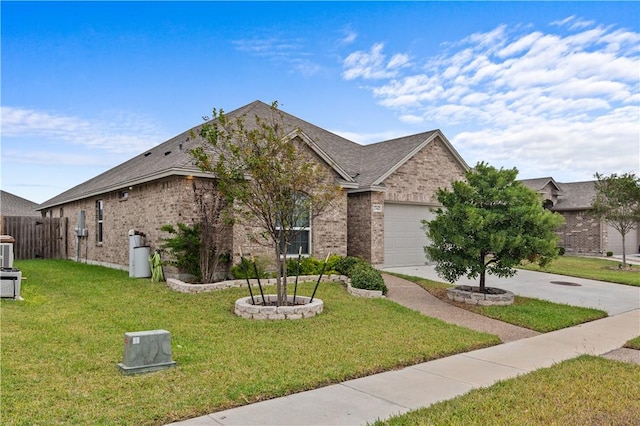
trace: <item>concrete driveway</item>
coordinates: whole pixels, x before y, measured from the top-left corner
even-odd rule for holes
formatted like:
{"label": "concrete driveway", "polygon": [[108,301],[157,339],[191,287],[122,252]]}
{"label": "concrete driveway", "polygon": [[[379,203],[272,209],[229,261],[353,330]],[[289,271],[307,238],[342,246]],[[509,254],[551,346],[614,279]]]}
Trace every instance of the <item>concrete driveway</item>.
{"label": "concrete driveway", "polygon": [[[519,270],[515,277],[505,278],[499,278],[491,275],[487,276],[487,286],[500,288],[511,291],[517,295],[545,300],[577,306],[592,307],[606,311],[610,315],[614,315],[640,308],[640,287],[631,286],[545,273],[523,270]],[[433,265],[397,267],[382,269],[385,271],[421,277],[441,282],[447,282],[438,276]],[[456,284],[461,285],[478,285],[478,280],[471,280],[461,277]]]}

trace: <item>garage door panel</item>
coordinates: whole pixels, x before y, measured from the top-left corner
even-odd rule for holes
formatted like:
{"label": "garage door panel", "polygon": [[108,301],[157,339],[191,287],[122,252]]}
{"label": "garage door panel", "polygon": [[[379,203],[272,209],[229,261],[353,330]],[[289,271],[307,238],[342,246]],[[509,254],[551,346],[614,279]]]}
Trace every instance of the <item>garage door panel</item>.
{"label": "garage door panel", "polygon": [[[610,225],[607,225],[608,241],[607,247],[607,251],[612,251],[616,255],[622,255],[622,237],[619,231],[618,231]],[[638,253],[638,243],[639,245],[638,237],[638,233],[635,229],[627,233],[625,237],[625,242],[626,254],[633,254]]]}
{"label": "garage door panel", "polygon": [[429,220],[433,218],[434,214],[430,212],[430,208],[426,206],[395,204],[385,203],[384,240],[384,254],[385,258],[384,262],[385,266],[406,266],[423,265],[427,262],[424,252],[424,248],[429,242],[425,234],[425,226],[420,222],[425,219]]}

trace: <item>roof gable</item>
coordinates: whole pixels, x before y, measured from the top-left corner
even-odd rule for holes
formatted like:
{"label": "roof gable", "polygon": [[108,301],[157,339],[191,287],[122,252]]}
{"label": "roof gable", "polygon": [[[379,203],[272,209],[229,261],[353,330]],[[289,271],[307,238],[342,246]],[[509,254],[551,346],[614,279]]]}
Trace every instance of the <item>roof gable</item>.
{"label": "roof gable", "polygon": [[542,191],[550,185],[551,189],[557,193],[561,191],[559,184],[551,177],[545,177],[543,178],[527,179],[519,180],[523,185],[537,192]]}
{"label": "roof gable", "polygon": [[365,147],[368,155],[367,167],[371,176],[377,175],[375,179],[371,182],[372,186],[380,185],[392,174],[424,148],[438,138],[443,142],[447,150],[451,152],[456,160],[464,170],[468,170],[469,166],[466,163],[442,133],[439,129],[427,132],[421,133],[383,142]]}

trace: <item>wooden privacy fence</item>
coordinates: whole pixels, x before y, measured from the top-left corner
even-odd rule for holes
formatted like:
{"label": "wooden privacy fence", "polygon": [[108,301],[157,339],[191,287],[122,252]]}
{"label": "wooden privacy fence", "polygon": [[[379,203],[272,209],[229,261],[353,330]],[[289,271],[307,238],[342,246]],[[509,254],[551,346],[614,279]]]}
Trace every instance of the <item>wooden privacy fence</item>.
{"label": "wooden privacy fence", "polygon": [[3,216],[1,233],[4,235],[10,235],[15,239],[14,248],[14,259],[20,259],[49,258],[67,258],[67,236],[68,218],[25,217],[11,216]]}

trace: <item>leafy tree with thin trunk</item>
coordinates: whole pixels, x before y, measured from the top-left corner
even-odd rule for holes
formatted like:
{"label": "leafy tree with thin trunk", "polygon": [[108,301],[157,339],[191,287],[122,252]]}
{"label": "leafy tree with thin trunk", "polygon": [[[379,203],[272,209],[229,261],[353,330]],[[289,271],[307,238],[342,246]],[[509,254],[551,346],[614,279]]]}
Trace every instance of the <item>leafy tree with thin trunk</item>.
{"label": "leafy tree with thin trunk", "polygon": [[431,221],[423,221],[431,244],[425,247],[426,256],[436,263],[436,270],[440,276],[452,283],[465,274],[470,279],[479,278],[480,292],[486,292],[486,272],[501,277],[513,276],[517,272],[514,268],[526,259],[544,266],[558,255],[556,229],[563,221],[562,216],[544,209],[538,195],[515,180],[518,173],[517,169],[497,169],[482,162],[465,174],[465,181],[455,181],[450,189],[440,188],[435,195],[442,208],[433,209],[437,217]]}
{"label": "leafy tree with thin trunk", "polygon": [[631,230],[636,229],[640,220],[640,178],[636,177],[634,173],[626,173],[619,176],[615,173],[607,176],[596,173],[596,177],[595,188],[596,194],[592,204],[593,212],[621,234],[622,240],[623,267],[627,267],[626,256],[626,250],[625,246],[626,236]]}
{"label": "leafy tree with thin trunk", "polygon": [[201,127],[200,134],[206,144],[190,151],[201,170],[213,173],[218,183],[218,189],[233,207],[234,220],[264,230],[258,235],[250,235],[253,241],[270,246],[273,250],[277,274],[277,287],[278,305],[287,304],[286,255],[300,225],[321,214],[337,196],[340,190],[331,172],[314,158],[305,142],[299,136],[300,130],[286,125],[282,114],[278,109],[278,104],[274,101],[267,116],[254,115],[254,120],[246,120],[245,116],[228,118],[222,110],[213,109],[213,116]]}

